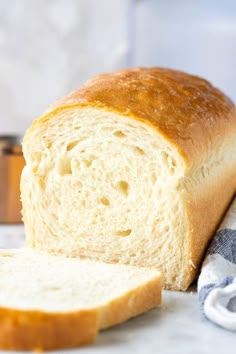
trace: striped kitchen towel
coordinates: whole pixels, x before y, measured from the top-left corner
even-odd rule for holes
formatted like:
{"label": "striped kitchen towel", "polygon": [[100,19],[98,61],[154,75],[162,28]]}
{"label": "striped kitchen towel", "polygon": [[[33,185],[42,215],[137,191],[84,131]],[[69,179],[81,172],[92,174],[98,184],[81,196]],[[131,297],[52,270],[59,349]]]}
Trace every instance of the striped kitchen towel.
{"label": "striped kitchen towel", "polygon": [[200,275],[198,281],[198,294],[200,303],[204,313],[208,319],[225,328],[231,330],[236,330],[236,196],[230,207],[207,252],[206,257],[203,263]]}

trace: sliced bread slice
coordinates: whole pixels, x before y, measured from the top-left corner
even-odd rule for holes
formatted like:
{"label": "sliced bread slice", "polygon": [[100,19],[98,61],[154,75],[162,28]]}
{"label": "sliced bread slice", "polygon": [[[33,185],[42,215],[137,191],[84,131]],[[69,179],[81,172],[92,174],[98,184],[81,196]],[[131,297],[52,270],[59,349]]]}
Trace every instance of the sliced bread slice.
{"label": "sliced bread slice", "polygon": [[44,255],[32,250],[23,249],[19,250],[0,250],[0,348],[16,350],[57,349],[67,347],[73,347],[91,342],[95,339],[98,330],[112,326],[144,312],[160,304],[161,300],[161,274],[155,270],[122,265],[105,264],[87,260],[71,259],[60,256],[54,256]]}

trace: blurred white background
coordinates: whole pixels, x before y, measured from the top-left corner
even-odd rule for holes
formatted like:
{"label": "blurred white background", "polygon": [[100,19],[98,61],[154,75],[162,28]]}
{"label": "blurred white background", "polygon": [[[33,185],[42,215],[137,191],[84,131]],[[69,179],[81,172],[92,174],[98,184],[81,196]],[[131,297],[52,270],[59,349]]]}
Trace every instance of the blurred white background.
{"label": "blurred white background", "polygon": [[136,24],[132,33],[133,40],[132,61],[132,65],[156,65],[170,67],[182,70],[202,76],[210,80],[214,84],[219,87],[236,102],[236,0],[177,0],[142,0],[136,2],[135,12]]}
{"label": "blurred white background", "polygon": [[43,112],[51,102],[80,85],[92,75],[129,66],[164,66],[180,69],[206,77],[223,90],[236,101],[236,4],[234,0],[119,0],[0,0],[0,134],[15,133],[23,133],[32,120]]}

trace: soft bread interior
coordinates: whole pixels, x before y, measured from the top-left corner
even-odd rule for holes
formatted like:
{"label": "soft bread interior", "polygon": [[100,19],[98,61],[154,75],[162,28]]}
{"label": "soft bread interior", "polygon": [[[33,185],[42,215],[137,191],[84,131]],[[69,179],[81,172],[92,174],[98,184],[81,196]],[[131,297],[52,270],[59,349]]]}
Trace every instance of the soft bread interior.
{"label": "soft bread interior", "polygon": [[89,258],[110,263],[119,263],[155,267],[164,273],[165,287],[180,288],[184,281],[188,250],[188,225],[182,200],[181,179],[184,173],[184,164],[175,148],[150,126],[140,121],[103,110],[83,107],[62,109],[53,118],[47,119],[42,124],[36,122],[26,136],[24,143],[24,152],[27,164],[23,172],[21,184],[23,205],[23,215],[26,228],[27,244],[32,247],[54,253]]}
{"label": "soft bread interior", "polygon": [[[161,299],[161,276],[156,270],[130,266],[106,264],[87,260],[44,255],[32,250],[8,250],[0,252],[0,308],[6,308],[18,310],[37,311],[52,313],[71,313],[83,310],[97,308],[100,313],[100,327],[104,328],[145,311],[159,304]],[[120,310],[117,316],[116,309]],[[125,312],[122,306],[126,306]],[[124,304],[121,299],[125,299]]]}

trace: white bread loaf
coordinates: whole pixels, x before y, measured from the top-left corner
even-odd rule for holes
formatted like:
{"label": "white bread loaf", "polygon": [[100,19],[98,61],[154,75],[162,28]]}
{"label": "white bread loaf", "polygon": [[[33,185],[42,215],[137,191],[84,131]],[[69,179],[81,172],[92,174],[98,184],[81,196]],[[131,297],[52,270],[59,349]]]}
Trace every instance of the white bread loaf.
{"label": "white bread loaf", "polygon": [[154,68],[136,68],[98,76],[89,81],[82,87],[56,103],[41,117],[33,122],[26,134],[22,145],[26,162],[22,176],[21,185],[24,221],[28,246],[55,254],[92,259],[109,263],[119,263],[158,268],[164,275],[165,288],[185,290],[194,278],[207,245],[236,189],[236,113],[234,104],[222,93],[203,79],[173,70]]}
{"label": "white bread loaf", "polygon": [[0,348],[15,350],[45,350],[76,346],[91,342],[94,340],[99,329],[103,329],[124,321],[158,305],[161,300],[161,275],[155,270],[129,266],[97,263],[93,261],[81,260],[40,254],[34,250],[0,250]]}

